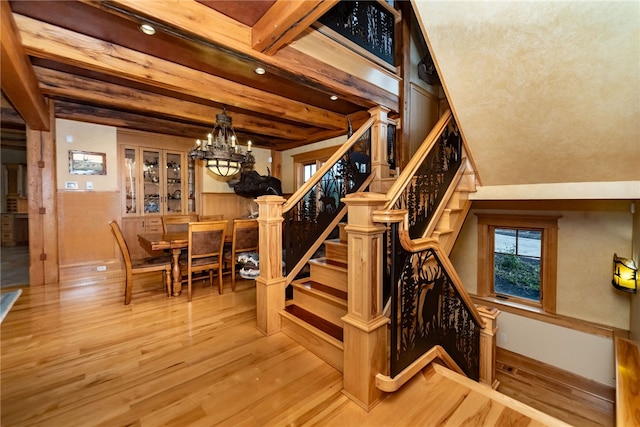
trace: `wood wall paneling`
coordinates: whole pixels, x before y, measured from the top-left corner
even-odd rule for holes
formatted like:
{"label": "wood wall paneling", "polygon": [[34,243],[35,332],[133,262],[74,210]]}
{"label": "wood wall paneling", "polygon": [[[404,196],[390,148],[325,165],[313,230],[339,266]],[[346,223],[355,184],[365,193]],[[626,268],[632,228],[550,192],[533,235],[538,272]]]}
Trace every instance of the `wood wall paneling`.
{"label": "wood wall paneling", "polygon": [[120,218],[119,192],[63,191],[59,191],[58,196],[58,231],[60,238],[60,252],[59,257],[61,266],[86,263],[94,263],[100,260],[108,261],[120,258],[115,239],[109,226],[109,221]]}

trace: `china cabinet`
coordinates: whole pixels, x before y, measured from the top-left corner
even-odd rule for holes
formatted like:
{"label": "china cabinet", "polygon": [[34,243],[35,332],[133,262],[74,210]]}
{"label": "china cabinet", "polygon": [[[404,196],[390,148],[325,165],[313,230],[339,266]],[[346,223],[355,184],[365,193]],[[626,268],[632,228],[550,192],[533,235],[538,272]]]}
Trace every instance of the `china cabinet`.
{"label": "china cabinet", "polygon": [[123,205],[123,217],[145,215],[163,215],[195,213],[195,189],[193,161],[188,159],[185,152],[165,150],[146,147],[133,147],[123,146],[121,156],[123,160],[122,177],[122,185],[124,198]]}
{"label": "china cabinet", "polygon": [[150,256],[139,244],[137,236],[144,233],[162,232],[162,216],[191,214],[196,217],[197,201],[196,174],[194,163],[187,155],[192,142],[161,135],[154,135],[143,133],[118,131],[119,168],[118,172],[121,203],[122,222],[121,228],[133,259]]}

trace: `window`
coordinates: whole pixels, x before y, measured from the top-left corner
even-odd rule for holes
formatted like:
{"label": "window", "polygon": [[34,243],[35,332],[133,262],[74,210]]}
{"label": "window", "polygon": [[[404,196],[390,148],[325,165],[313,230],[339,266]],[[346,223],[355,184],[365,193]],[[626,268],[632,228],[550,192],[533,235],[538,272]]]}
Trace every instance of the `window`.
{"label": "window", "polygon": [[478,218],[478,295],[488,297],[492,297],[538,307],[547,312],[555,312],[556,298],[557,220],[560,216],[526,216],[491,214],[476,214]]}
{"label": "window", "polygon": [[317,165],[314,161],[314,163],[304,164],[303,167],[303,183],[308,181],[316,171],[317,169]]}
{"label": "window", "polygon": [[300,153],[292,156],[294,168],[294,181],[296,189],[300,188],[301,185],[308,181],[311,177],[324,163],[341,146],[333,146],[307,152]]}

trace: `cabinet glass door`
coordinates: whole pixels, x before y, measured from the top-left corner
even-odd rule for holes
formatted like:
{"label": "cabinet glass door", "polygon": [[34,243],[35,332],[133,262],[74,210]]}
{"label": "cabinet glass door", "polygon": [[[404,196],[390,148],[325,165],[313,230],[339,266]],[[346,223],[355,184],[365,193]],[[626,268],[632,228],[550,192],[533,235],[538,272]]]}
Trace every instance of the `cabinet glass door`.
{"label": "cabinet glass door", "polygon": [[183,156],[179,153],[166,153],[166,188],[166,194],[165,198],[166,204],[165,212],[168,214],[175,213],[182,213],[182,201],[183,195],[182,178]]}
{"label": "cabinet glass door", "polygon": [[160,160],[161,156],[159,151],[143,150],[143,196],[144,194],[143,208],[145,214],[162,212],[161,199],[161,179],[164,175],[160,168],[161,164]]}
{"label": "cabinet glass door", "polygon": [[124,177],[123,176],[125,192],[125,214],[133,214],[137,213],[137,194],[136,179],[137,175],[136,162],[136,149],[126,148],[124,156],[124,165],[123,169]]}

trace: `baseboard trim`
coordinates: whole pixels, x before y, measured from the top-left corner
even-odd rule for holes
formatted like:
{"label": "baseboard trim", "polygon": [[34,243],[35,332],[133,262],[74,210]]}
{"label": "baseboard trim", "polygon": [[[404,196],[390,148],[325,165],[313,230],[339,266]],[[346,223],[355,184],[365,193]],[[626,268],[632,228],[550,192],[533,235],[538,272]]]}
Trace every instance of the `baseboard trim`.
{"label": "baseboard trim", "polygon": [[545,363],[505,349],[498,347],[496,349],[496,365],[497,369],[508,370],[508,368],[525,370],[537,376],[542,377],[551,382],[588,394],[610,403],[615,403],[615,388],[580,376]]}

